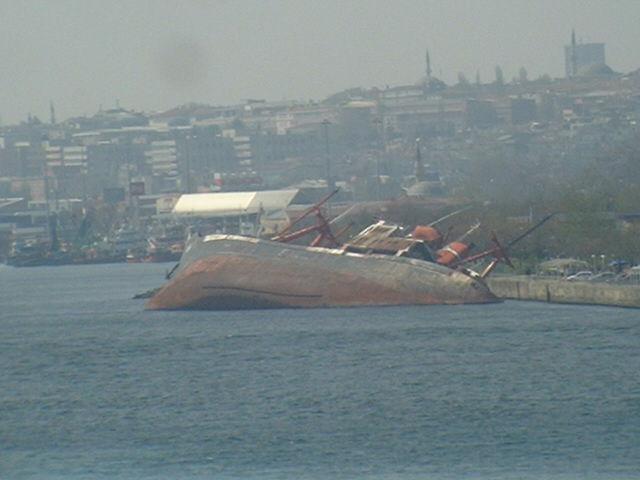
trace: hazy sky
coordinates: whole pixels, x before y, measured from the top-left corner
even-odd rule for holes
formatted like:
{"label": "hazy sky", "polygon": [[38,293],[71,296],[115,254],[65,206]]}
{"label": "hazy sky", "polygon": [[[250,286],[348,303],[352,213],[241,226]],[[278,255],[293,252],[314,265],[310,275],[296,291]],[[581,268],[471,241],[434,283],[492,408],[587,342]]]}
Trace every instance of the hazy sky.
{"label": "hazy sky", "polygon": [[24,119],[29,112],[48,120],[49,100],[53,101],[60,119],[115,106],[117,98],[122,106],[138,110],[160,110],[191,101],[214,104],[232,104],[248,98],[283,99],[321,99],[332,93],[353,86],[367,87],[413,83],[424,74],[425,49],[429,47],[434,74],[452,84],[461,70],[472,81],[478,69],[484,82],[494,79],[494,65],[500,65],[509,80],[524,66],[532,78],[546,72],[555,77],[564,75],[563,45],[569,41],[572,26],[579,40],[605,42],[608,64],[615,70],[624,72],[640,68],[640,0],[452,0],[440,1],[418,0],[124,0],[0,0],[0,53],[0,116],[4,125]]}

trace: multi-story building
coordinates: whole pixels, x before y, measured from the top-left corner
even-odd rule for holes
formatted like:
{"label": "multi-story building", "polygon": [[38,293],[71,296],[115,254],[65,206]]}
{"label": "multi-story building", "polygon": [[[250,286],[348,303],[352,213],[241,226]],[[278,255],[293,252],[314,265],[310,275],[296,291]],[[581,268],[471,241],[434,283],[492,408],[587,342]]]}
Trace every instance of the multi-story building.
{"label": "multi-story building", "polygon": [[383,123],[384,132],[394,132],[412,140],[418,137],[437,135],[446,135],[465,124],[465,117],[466,107],[464,98],[443,95],[441,90],[426,89],[423,83],[394,87],[377,91],[378,115]]}
{"label": "multi-story building", "polygon": [[0,174],[5,176],[25,178],[32,177],[42,177],[45,163],[45,157],[43,147],[40,142],[24,141],[17,141],[9,145],[5,145],[1,152],[0,165]]}
{"label": "multi-story building", "polygon": [[251,136],[251,146],[254,163],[257,169],[269,168],[269,165],[290,158],[298,158],[317,154],[323,151],[323,142],[320,135],[316,132],[304,132],[296,133],[276,134],[264,132],[257,132]]}
{"label": "multi-story building", "polygon": [[141,177],[144,173],[144,166],[146,143],[122,142],[112,140],[103,140],[95,144],[87,146],[87,189],[90,195],[102,195],[106,189],[121,187],[125,187],[135,178]]}
{"label": "multi-story building", "polygon": [[80,145],[52,145],[48,142],[44,142],[43,147],[46,158],[46,168],[47,174],[53,177],[55,185],[52,186],[52,191],[56,199],[85,197],[87,193],[87,147]]}
{"label": "multi-story building", "polygon": [[190,127],[175,130],[173,134],[175,138],[179,169],[181,173],[181,184],[183,192],[195,192],[199,186],[206,184],[214,173],[226,173],[235,171],[237,167],[236,152],[233,139],[219,134],[217,128]]}
{"label": "multi-story building", "polygon": [[152,193],[156,193],[175,192],[180,190],[180,174],[178,168],[176,141],[175,139],[157,139],[150,142],[145,152],[146,162],[151,172],[152,182],[151,189]]}

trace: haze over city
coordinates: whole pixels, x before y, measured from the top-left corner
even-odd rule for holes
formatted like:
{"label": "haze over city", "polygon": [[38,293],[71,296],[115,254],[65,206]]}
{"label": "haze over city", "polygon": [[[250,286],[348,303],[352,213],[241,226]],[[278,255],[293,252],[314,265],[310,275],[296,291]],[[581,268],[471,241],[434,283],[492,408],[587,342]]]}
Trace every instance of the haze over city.
{"label": "haze over city", "polygon": [[0,441],[0,479],[347,479],[640,479],[640,353],[640,0],[0,0]]}
{"label": "haze over city", "polygon": [[47,119],[50,101],[54,103],[60,119],[90,113],[119,104],[136,110],[157,111],[188,102],[231,105],[250,98],[281,99],[318,99],[350,87],[366,87],[413,83],[424,75],[424,51],[430,49],[434,75],[452,84],[460,71],[472,80],[478,71],[483,81],[493,81],[495,65],[500,65],[507,80],[517,76],[519,67],[525,66],[531,79],[546,73],[555,78],[563,75],[563,45],[568,44],[573,27],[579,41],[606,43],[608,63],[614,71],[627,72],[640,67],[640,52],[637,48],[640,2],[632,0],[604,1],[431,1],[407,0],[390,2],[373,0],[315,2],[296,0],[252,1],[63,1],[1,2],[3,73],[0,77],[0,117],[4,125],[24,120],[29,113]]}

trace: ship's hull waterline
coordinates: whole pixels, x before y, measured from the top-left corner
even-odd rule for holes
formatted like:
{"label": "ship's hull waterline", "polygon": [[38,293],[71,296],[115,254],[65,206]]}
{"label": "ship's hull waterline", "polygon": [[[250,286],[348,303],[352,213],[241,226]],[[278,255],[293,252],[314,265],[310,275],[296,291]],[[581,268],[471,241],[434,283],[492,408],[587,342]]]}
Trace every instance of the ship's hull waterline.
{"label": "ship's hull waterline", "polygon": [[427,261],[383,255],[362,255],[321,248],[312,248],[230,235],[211,235],[191,241],[172,279],[149,300],[146,308],[160,310],[192,309],[211,310],[277,308],[305,308],[435,304],[490,303],[499,301],[482,280],[473,278],[463,273]]}

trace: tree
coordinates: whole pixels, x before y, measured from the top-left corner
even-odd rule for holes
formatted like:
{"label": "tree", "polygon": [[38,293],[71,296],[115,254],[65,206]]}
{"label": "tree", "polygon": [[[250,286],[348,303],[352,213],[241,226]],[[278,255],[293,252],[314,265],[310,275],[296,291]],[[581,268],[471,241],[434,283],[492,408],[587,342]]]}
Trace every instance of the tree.
{"label": "tree", "polygon": [[547,84],[551,83],[552,80],[549,74],[544,73],[546,74],[541,75],[536,81],[539,83],[543,84]]}
{"label": "tree", "polygon": [[498,86],[503,86],[504,84],[504,75],[502,70],[500,66],[496,66],[495,69],[495,84]]}
{"label": "tree", "polygon": [[519,72],[519,82],[523,84],[528,82],[528,73],[525,67],[520,67]]}

